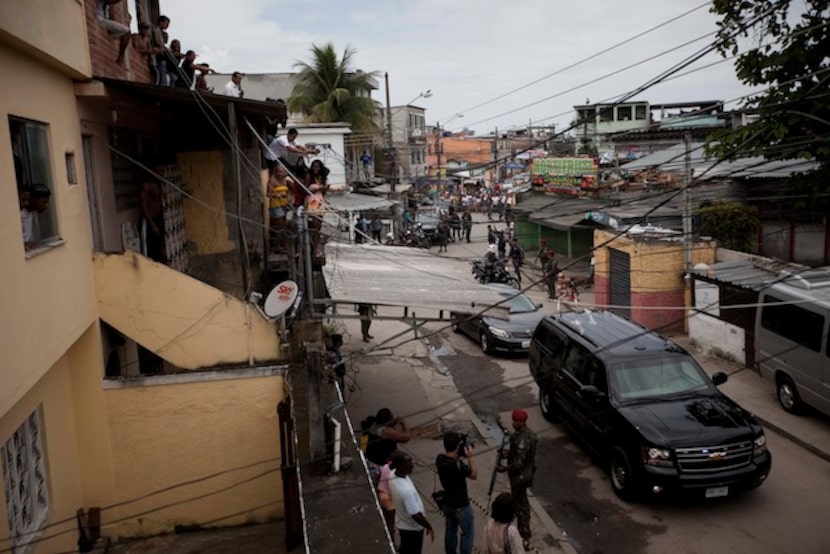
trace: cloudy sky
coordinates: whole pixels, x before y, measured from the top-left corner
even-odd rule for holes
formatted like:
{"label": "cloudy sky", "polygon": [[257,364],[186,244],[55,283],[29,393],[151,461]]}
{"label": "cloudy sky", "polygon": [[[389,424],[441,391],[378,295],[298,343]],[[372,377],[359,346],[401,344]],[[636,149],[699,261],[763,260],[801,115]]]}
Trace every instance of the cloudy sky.
{"label": "cloudy sky", "polygon": [[[237,70],[249,73],[289,72],[297,60],[308,60],[310,45],[332,43],[339,52],[347,46],[356,49],[356,68],[379,72],[381,88],[373,96],[384,104],[383,74],[388,72],[392,105],[411,103],[426,108],[428,123],[441,122],[448,129],[467,127],[481,133],[513,127],[556,124],[557,130],[564,130],[573,118],[573,105],[612,100],[638,88],[705,47],[714,39],[715,20],[701,0],[675,0],[671,2],[599,0],[515,0],[306,0],[292,3],[276,0],[161,0],[161,12],[171,17],[170,38],[180,38],[183,48],[196,50],[201,59],[224,73]],[[723,59],[713,52],[682,71],[704,68],[658,85],[633,97],[653,103],[707,100],[730,100],[749,92],[735,79],[732,60],[705,67]],[[655,27],[660,27],[575,67],[567,67]],[[431,98],[417,98],[420,92],[431,90]]]}

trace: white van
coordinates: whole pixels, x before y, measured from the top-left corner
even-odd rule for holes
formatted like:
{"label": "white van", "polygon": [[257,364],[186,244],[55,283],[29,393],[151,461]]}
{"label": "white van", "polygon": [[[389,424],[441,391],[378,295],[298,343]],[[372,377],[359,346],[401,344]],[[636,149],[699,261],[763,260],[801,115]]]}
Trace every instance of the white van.
{"label": "white van", "polygon": [[782,272],[778,279],[760,291],[755,327],[756,363],[762,376],[775,381],[779,403],[787,412],[798,413],[807,404],[830,416],[830,342],[828,338],[830,322],[830,266],[799,272]]}

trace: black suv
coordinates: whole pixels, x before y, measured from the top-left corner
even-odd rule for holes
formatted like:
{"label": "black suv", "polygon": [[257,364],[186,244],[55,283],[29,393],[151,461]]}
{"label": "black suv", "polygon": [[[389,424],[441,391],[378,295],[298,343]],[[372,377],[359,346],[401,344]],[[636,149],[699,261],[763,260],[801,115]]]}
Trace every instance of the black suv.
{"label": "black suv", "polygon": [[762,429],[753,416],[715,388],[727,380],[727,374],[720,372],[709,378],[689,353],[671,341],[610,312],[547,315],[536,327],[529,351],[529,369],[539,387],[540,407],[545,418],[552,422],[562,421],[595,454],[609,465],[611,481],[617,496],[629,501],[644,493],[659,496],[675,493],[695,493],[708,498],[724,496],[758,487],[768,476],[772,461]]}

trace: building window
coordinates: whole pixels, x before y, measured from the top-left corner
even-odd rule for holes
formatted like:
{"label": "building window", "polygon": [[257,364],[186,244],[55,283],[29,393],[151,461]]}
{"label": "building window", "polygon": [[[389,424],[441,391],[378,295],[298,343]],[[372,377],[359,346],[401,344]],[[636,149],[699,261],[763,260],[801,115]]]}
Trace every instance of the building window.
{"label": "building window", "polygon": [[595,123],[595,110],[592,106],[592,108],[585,108],[577,110],[578,118],[578,124],[591,124]]}
{"label": "building window", "polygon": [[613,106],[604,106],[599,109],[600,112],[599,115],[600,122],[609,122],[613,121],[614,110]]}
{"label": "building window", "polygon": [[27,544],[36,539],[46,521],[49,507],[45,457],[42,441],[43,429],[41,411],[39,407],[33,412],[0,449],[0,457],[2,461],[3,480],[13,553],[25,552]]}
{"label": "building window", "polygon": [[49,147],[48,142],[48,125],[33,121],[9,116],[9,123],[11,142],[20,206],[21,222],[26,250],[32,250],[54,243],[60,239],[58,231],[56,213],[52,195],[53,189]]}
{"label": "building window", "polygon": [[628,121],[632,120],[632,106],[617,106],[617,121]]}
{"label": "building window", "polygon": [[647,120],[647,105],[636,105],[635,108],[635,120]]}

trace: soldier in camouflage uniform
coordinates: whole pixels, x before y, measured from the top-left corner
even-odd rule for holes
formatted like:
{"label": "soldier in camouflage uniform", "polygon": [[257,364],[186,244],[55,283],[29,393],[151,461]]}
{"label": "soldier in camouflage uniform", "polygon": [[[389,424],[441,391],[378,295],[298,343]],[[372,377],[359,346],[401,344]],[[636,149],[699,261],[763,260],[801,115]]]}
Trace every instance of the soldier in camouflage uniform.
{"label": "soldier in camouflage uniform", "polygon": [[526,410],[517,409],[512,412],[512,423],[515,432],[510,436],[509,450],[507,454],[507,466],[499,466],[499,471],[508,473],[511,491],[515,504],[515,510],[519,531],[524,541],[525,550],[529,550],[529,541],[531,536],[530,523],[530,509],[527,496],[527,489],[531,486],[536,469],[535,460],[537,441],[535,433],[526,427],[528,416]]}

